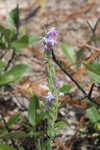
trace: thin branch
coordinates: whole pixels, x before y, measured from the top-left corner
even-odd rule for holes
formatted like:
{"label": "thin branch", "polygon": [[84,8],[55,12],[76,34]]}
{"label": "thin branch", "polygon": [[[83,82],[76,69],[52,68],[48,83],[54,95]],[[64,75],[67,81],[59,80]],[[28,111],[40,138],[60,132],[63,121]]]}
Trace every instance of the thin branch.
{"label": "thin branch", "polygon": [[25,18],[20,21],[20,25],[22,25],[26,23],[28,22],[26,21],[28,21],[33,17],[35,16],[38,11],[41,7],[39,5],[36,9],[29,13],[29,15]]}
{"label": "thin branch", "polygon": [[10,65],[14,59],[15,57],[15,53],[16,55],[15,50],[17,49],[13,49],[11,58],[9,60],[6,67],[5,67],[4,71],[7,71],[10,66]]}
{"label": "thin branch", "polygon": [[90,97],[92,95],[87,94],[84,89],[80,86],[78,82],[75,80],[74,79],[62,66],[56,58],[55,54],[54,53],[52,48],[51,50],[52,54],[52,58],[53,60],[60,68],[73,82],[84,95],[86,97],[92,102],[99,106],[100,106],[100,105],[94,98]]}
{"label": "thin branch", "polygon": [[97,24],[95,24],[94,29],[89,22],[87,22],[89,26],[89,27],[91,30],[93,35],[93,39],[95,47],[97,47],[96,34],[96,32],[95,34],[96,30]]}
{"label": "thin branch", "polygon": [[96,30],[98,25],[100,21],[100,17],[99,17],[96,22],[94,27],[93,28],[89,22],[87,22],[89,26],[90,30],[91,29],[93,36],[94,43],[95,47],[97,47],[96,34]]}
{"label": "thin branch", "polygon": [[95,83],[93,83],[91,87],[88,95],[90,96],[88,97],[92,97],[93,87],[94,89]]}
{"label": "thin branch", "polygon": [[81,90],[83,94],[86,95],[88,94],[83,90],[83,89],[78,83],[77,81],[73,79],[73,78],[62,66],[56,58],[54,53],[52,48],[52,57],[53,61],[57,64],[64,73],[71,79],[80,90],[80,92]]}
{"label": "thin branch", "polygon": [[96,22],[95,26],[94,27],[94,31],[95,33],[97,28],[99,21],[100,23],[100,17],[99,17]]}

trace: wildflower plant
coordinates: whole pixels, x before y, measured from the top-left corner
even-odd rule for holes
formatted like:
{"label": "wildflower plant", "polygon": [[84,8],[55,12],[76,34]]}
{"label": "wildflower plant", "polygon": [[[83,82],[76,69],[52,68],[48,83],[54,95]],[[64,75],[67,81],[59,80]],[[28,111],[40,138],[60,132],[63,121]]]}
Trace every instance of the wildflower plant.
{"label": "wildflower plant", "polygon": [[[52,146],[51,145],[53,139],[55,135],[55,122],[57,119],[58,110],[59,104],[58,105],[59,89],[59,79],[56,75],[55,69],[52,61],[52,49],[56,43],[56,40],[54,38],[57,33],[56,34],[56,30],[53,26],[53,28],[51,28],[49,32],[48,31],[45,37],[43,37],[41,41],[43,42],[44,46],[44,54],[46,54],[45,56],[48,60],[46,61],[48,61],[46,65],[46,69],[48,76],[48,81],[49,91],[46,97],[45,98],[47,102],[46,103],[44,110],[45,111],[47,112],[48,123],[48,127],[47,131],[48,135],[50,138],[48,149]],[[63,93],[60,93],[60,96],[63,96]]]}
{"label": "wildflower plant", "polygon": [[[82,104],[84,108],[86,117],[89,119],[90,123],[88,121],[88,127],[93,129],[93,133],[86,133],[86,135],[98,138],[100,142],[100,133],[97,131],[100,130],[100,103],[98,103],[100,96],[95,98],[92,94],[94,90],[97,86],[94,82],[100,83],[100,68],[100,63],[96,62],[88,63],[85,59],[84,62],[79,62],[77,67],[77,59],[75,54],[74,47],[66,44],[61,44],[61,49],[64,55],[71,63],[71,65],[76,64],[75,70],[71,68],[71,73],[63,66],[67,64],[61,60],[57,59],[54,53],[54,47],[56,43],[55,37],[57,34],[55,27],[52,27],[50,30],[46,31],[44,35],[41,39],[41,43],[43,44],[43,50],[44,56],[47,61],[46,65],[46,69],[48,80],[47,79],[49,89],[47,94],[43,98],[43,96],[38,97],[33,90],[33,87],[31,90],[30,81],[29,79],[29,86],[25,89],[30,95],[31,98],[29,102],[27,117],[24,118],[22,114],[24,110],[22,107],[22,113],[18,113],[12,116],[6,120],[4,115],[1,108],[0,114],[1,120],[4,125],[3,127],[0,127],[0,142],[9,140],[10,146],[7,144],[0,144],[0,150],[31,150],[29,149],[42,150],[46,149],[48,150],[52,150],[52,145],[57,129],[63,127],[67,124],[66,121],[57,121],[58,111],[59,107],[58,98],[64,96],[65,93],[68,97],[67,101],[65,101],[64,104],[71,100],[73,100],[71,103],[74,103],[73,97],[74,94],[69,93],[73,86],[69,84],[68,85],[64,84],[61,88],[59,78],[56,74],[55,68],[53,62],[57,65],[60,69],[75,85],[81,92],[84,95],[78,100],[82,101],[83,99],[85,104],[86,110],[83,104]],[[1,92],[9,88],[3,88],[7,85],[11,83],[22,79],[29,70],[30,68],[27,64],[19,64],[12,66],[18,57],[17,54],[21,51],[18,51],[37,41],[40,41],[40,36],[30,35],[24,32],[22,33],[23,26],[21,26],[19,15],[19,6],[11,11],[8,15],[6,20],[7,22],[6,27],[0,24],[0,47],[4,53],[0,57],[0,86]],[[90,88],[89,92],[84,89],[83,85],[73,78],[74,73],[79,69],[80,64],[85,67],[86,71],[92,78],[91,82],[92,84]],[[6,55],[9,50],[12,50],[12,56],[8,61],[4,61]],[[9,129],[13,124],[17,125],[18,122],[18,130],[13,130],[13,128]],[[80,57],[83,61],[83,55]],[[94,30],[97,27],[94,27],[93,32],[94,34]],[[100,88],[100,84],[99,85],[98,89]],[[93,42],[92,40],[88,42]],[[69,98],[71,95],[71,99]],[[26,112],[26,107],[25,110]]]}

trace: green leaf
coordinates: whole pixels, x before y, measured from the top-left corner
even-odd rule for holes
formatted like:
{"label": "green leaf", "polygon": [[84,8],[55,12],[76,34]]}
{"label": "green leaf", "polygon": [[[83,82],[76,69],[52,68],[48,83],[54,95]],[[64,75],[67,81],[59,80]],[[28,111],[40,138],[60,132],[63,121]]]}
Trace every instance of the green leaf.
{"label": "green leaf", "polygon": [[37,109],[39,108],[39,104],[38,97],[35,95],[34,95],[31,100],[29,106],[28,113],[28,117],[29,121],[32,126],[35,126],[37,122],[37,116],[38,118],[37,113]]}
{"label": "green leaf", "polygon": [[37,119],[37,123],[40,122],[40,121],[45,119],[46,113],[43,111],[43,108],[41,108],[42,110],[40,110],[40,114],[39,112]]}
{"label": "green leaf", "polygon": [[0,75],[2,71],[5,64],[4,60],[2,58],[0,61]]}
{"label": "green leaf", "polygon": [[8,121],[8,127],[9,127],[13,124],[19,119],[20,113],[16,115],[13,115]]}
{"label": "green leaf", "polygon": [[29,39],[27,35],[22,36],[20,39],[14,41],[14,42],[11,43],[11,47],[17,49],[17,50],[27,47],[29,43],[28,39],[29,41]]}
{"label": "green leaf", "polygon": [[29,39],[29,44],[31,44],[35,42],[40,41],[40,36],[38,35],[28,35]]}
{"label": "green leaf", "polygon": [[95,81],[100,82],[100,75],[97,75],[96,73],[89,71],[86,72],[95,80]]}
{"label": "green leaf", "polygon": [[25,64],[18,64],[13,67],[12,68],[12,69],[0,76],[0,86],[13,82],[14,82],[21,79],[23,77],[24,77],[29,70],[29,66]]}
{"label": "green leaf", "polygon": [[16,149],[12,147],[5,144],[0,144],[0,150],[16,150]]}
{"label": "green leaf", "polygon": [[62,128],[67,125],[69,124],[65,121],[59,121],[55,123],[55,128]]}
{"label": "green leaf", "polygon": [[9,29],[4,27],[1,25],[0,26],[0,47],[3,49],[9,49],[10,47],[10,41],[11,43],[14,39],[15,34],[15,30],[14,29],[12,30]]}
{"label": "green leaf", "polygon": [[19,23],[19,15],[18,10],[19,12],[18,7],[15,8],[9,12],[7,16],[6,21],[8,28],[13,28],[15,24],[17,26]]}
{"label": "green leaf", "polygon": [[1,33],[0,37],[5,36],[5,38],[9,41],[10,41],[14,38],[15,34],[15,30],[14,29],[12,30],[9,29],[4,27],[1,25],[0,26],[0,33]]}
{"label": "green leaf", "polygon": [[69,59],[72,63],[75,63],[76,60],[75,55],[74,47],[70,46],[72,45],[61,44],[61,49],[65,57]]}
{"label": "green leaf", "polygon": [[95,124],[96,123],[99,121],[100,121],[100,116],[97,110],[93,105],[92,107],[91,107],[86,110],[86,114],[87,118],[91,121],[91,123]]}
{"label": "green leaf", "polygon": [[85,64],[87,70],[88,70],[95,73],[95,74],[100,75],[100,63],[96,62],[94,62],[90,64]]}
{"label": "green leaf", "polygon": [[37,148],[38,150],[42,150],[41,146],[40,139],[38,139],[38,143]]}
{"label": "green leaf", "polygon": [[27,47],[28,45],[33,43],[39,40],[39,36],[37,35],[25,35],[23,36],[19,39],[14,41],[14,42],[11,43],[11,47],[17,49],[17,50]]}
{"label": "green leaf", "polygon": [[100,122],[97,122],[96,125],[96,129],[100,130]]}
{"label": "green leaf", "polygon": [[66,85],[64,84],[59,90],[59,92],[68,93],[72,88],[72,86],[70,85]]}
{"label": "green leaf", "polygon": [[26,150],[22,147],[19,147],[19,150]]}
{"label": "green leaf", "polygon": [[86,66],[87,72],[95,81],[100,82],[100,63],[94,62],[90,64],[83,64]]}
{"label": "green leaf", "polygon": [[19,139],[24,138],[30,135],[28,135],[28,134],[23,131],[13,131],[11,132],[7,133],[9,132],[3,133],[4,134],[0,135],[0,139],[4,139],[2,138],[7,139],[12,139],[10,138],[15,139]]}

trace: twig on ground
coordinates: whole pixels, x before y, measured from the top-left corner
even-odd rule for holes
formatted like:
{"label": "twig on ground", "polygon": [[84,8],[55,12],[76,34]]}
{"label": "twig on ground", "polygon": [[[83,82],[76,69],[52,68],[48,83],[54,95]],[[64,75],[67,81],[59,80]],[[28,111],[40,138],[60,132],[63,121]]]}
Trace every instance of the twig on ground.
{"label": "twig on ground", "polygon": [[63,150],[72,150],[68,148],[67,148],[64,143],[57,139],[55,140],[55,144],[57,147],[58,145],[60,149],[61,148]]}
{"label": "twig on ground", "polygon": [[94,50],[98,52],[100,52],[100,48],[97,48],[90,45],[86,43],[79,40],[78,39],[77,43],[79,47],[84,47],[90,50]]}
{"label": "twig on ground", "polygon": [[70,150],[72,149],[72,146],[76,138],[76,137],[80,131],[80,125],[84,122],[85,116],[85,112],[81,117],[79,123],[78,123],[74,134],[70,141],[71,143],[69,147]]}
{"label": "twig on ground", "polygon": [[94,27],[93,28],[89,22],[87,22],[91,30],[93,35],[93,39],[95,47],[97,47],[96,32],[96,30],[98,25],[100,21],[100,17],[99,17],[96,22]]}
{"label": "twig on ground", "polygon": [[96,32],[96,26],[95,24],[94,29],[88,21],[87,22],[88,24],[90,29],[91,29],[93,35],[93,39],[95,47],[97,47],[96,35],[95,30]]}

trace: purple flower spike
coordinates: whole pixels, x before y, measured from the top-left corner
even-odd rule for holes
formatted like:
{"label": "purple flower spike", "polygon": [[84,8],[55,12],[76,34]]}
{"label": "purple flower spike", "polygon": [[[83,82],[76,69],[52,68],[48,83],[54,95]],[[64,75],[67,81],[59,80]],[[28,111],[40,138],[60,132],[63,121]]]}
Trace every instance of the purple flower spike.
{"label": "purple flower spike", "polygon": [[47,38],[52,38],[56,35],[56,31],[55,27],[50,28],[52,29],[47,33]]}
{"label": "purple flower spike", "polygon": [[49,102],[53,100],[54,99],[55,99],[54,93],[53,95],[51,92],[48,92],[48,95],[44,98],[48,99]]}

